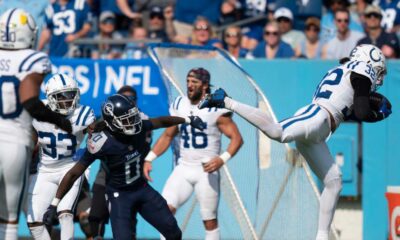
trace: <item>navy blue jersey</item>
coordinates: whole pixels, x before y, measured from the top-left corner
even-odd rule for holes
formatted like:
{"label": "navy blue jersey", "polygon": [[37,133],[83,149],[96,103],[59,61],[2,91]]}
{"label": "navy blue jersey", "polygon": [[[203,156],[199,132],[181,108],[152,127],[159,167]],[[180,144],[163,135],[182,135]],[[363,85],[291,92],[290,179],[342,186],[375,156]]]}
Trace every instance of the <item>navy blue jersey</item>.
{"label": "navy blue jersey", "polygon": [[114,188],[122,190],[134,190],[143,185],[146,181],[142,174],[143,166],[147,143],[146,141],[147,131],[151,131],[153,127],[152,123],[147,120],[142,120],[142,129],[140,133],[130,136],[112,133],[107,129],[97,133],[93,133],[91,137],[88,139],[86,152],[79,161],[83,165],[88,166],[97,159],[102,160],[102,166],[107,172],[106,184]]}
{"label": "navy blue jersey", "polygon": [[88,5],[85,0],[71,0],[67,2],[67,4],[62,6],[57,1],[49,6],[46,10],[45,22],[46,26],[52,33],[49,50],[49,56],[63,56],[67,54],[68,50],[68,45],[65,41],[65,37],[70,34],[73,34],[81,30],[85,23],[90,23],[91,19],[91,14]]}

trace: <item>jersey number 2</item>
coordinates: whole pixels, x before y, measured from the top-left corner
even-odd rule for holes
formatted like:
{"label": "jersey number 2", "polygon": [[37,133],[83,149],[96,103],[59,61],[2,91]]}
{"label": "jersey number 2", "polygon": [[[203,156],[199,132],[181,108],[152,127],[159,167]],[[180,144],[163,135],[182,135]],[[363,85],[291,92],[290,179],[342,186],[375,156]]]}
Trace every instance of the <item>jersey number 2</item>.
{"label": "jersey number 2", "polygon": [[322,98],[329,99],[332,93],[330,90],[322,91],[321,90],[324,85],[338,85],[340,82],[342,78],[343,74],[343,70],[339,68],[338,68],[324,76],[323,80],[321,82],[318,86],[316,92],[314,96],[315,100],[317,98]]}

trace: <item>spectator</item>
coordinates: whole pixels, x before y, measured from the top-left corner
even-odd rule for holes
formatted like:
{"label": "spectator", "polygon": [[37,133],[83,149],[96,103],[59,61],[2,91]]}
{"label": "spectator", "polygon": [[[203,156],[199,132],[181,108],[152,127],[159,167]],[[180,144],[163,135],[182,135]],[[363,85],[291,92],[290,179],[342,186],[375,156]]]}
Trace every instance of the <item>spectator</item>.
{"label": "spectator", "polygon": [[378,1],[380,6],[383,11],[383,15],[382,24],[384,28],[387,32],[391,32],[395,33],[400,31],[400,4],[399,0],[390,0],[392,1],[385,0],[382,0]]}
{"label": "spectator", "polygon": [[166,31],[165,30],[165,19],[164,15],[163,10],[160,6],[153,6],[150,13],[149,18],[149,25],[148,29],[149,33],[148,34],[150,39],[159,39],[163,42],[169,42],[169,39]]}
{"label": "spectator", "polygon": [[350,15],[349,11],[346,9],[342,9],[335,12],[335,22],[337,29],[337,33],[335,38],[331,40],[326,44],[324,46],[322,52],[322,59],[340,59],[349,56],[352,49],[356,46],[358,41],[365,35],[363,34],[349,29]]}
{"label": "spectator", "polygon": [[[225,0],[221,7],[221,23],[226,24],[243,19],[247,19],[266,15],[267,9],[267,0],[252,1],[234,0]],[[248,49],[253,49],[257,46],[258,42],[262,41],[263,35],[263,28],[265,25],[266,21],[265,17],[264,17],[256,21],[241,26],[242,36],[242,47]]]}
{"label": "spectator", "polygon": [[[116,20],[115,14],[109,11],[101,13],[99,20],[99,28],[100,32],[93,38],[98,40],[105,39],[121,39],[122,35],[115,30]],[[101,58],[102,59],[113,59],[120,58],[121,54],[121,47],[117,45],[105,44],[99,44],[93,48],[91,55],[92,58],[95,59]]]}
{"label": "spectator", "polygon": [[278,29],[278,22],[270,22],[266,24],[264,31],[264,41],[260,42],[250,55],[250,57],[261,58],[273,59],[278,58],[289,58],[294,57],[294,52],[290,45],[281,40],[280,33]]}
{"label": "spectator", "polygon": [[66,56],[73,49],[69,49],[68,44],[87,35],[91,28],[91,15],[88,4],[84,1],[78,0],[57,0],[46,9],[45,25],[40,38],[38,46],[38,50],[42,50],[50,40],[49,53],[50,56],[60,56],[58,57]]}
{"label": "spectator", "polygon": [[142,14],[138,10],[140,9],[135,8],[135,1],[131,0],[116,0],[117,5],[121,12],[127,17],[135,21],[140,21],[142,18]]}
{"label": "spectator", "polygon": [[280,8],[281,7],[285,7],[291,10],[293,14],[295,20],[293,23],[293,28],[296,29],[301,30],[305,28],[305,21],[310,17],[316,17],[319,19],[321,18],[322,10],[322,1],[320,0],[292,1],[294,0],[276,0],[275,5],[276,9]]}
{"label": "spectator", "polygon": [[241,47],[241,37],[242,39],[241,31],[240,27],[235,26],[231,26],[226,29],[226,30],[224,34],[224,48],[232,55],[237,58],[243,58],[247,55],[248,51],[248,50]]}
{"label": "spectator", "polygon": [[304,34],[300,31],[292,29],[293,25],[293,15],[290,9],[282,7],[276,10],[274,14],[274,18],[278,23],[281,36],[282,40],[289,44],[292,48],[293,48],[297,47],[300,43],[301,42],[305,40],[305,38]]}
{"label": "spectator", "polygon": [[[349,9],[349,4],[348,0],[324,0],[327,6],[327,11],[322,15],[321,24],[321,34],[320,38],[324,44],[325,43],[335,38],[336,34],[336,28],[335,17],[334,15],[337,10],[342,9]],[[349,28],[353,31],[357,31],[363,33],[364,29],[360,20],[357,14],[352,13],[350,19]]]}
{"label": "spectator", "polygon": [[131,37],[134,42],[130,43],[127,44],[125,49],[124,51],[123,58],[136,59],[140,59],[149,57],[148,56],[146,50],[146,42],[148,39],[148,32],[146,28],[142,26],[131,27]]}
{"label": "spectator", "polygon": [[[365,9],[364,13],[367,32],[367,36],[361,39],[357,44],[371,44],[375,45],[381,49],[382,49],[384,54],[386,58],[398,58],[400,49],[399,43],[399,39],[397,38],[396,34],[392,33],[388,33],[383,30],[381,26],[382,18],[383,17],[381,9],[378,6],[370,5]],[[388,47],[390,49],[384,49]]]}
{"label": "spectator", "polygon": [[175,15],[174,25],[178,35],[186,37],[190,36],[191,32],[192,32],[193,24],[199,16],[201,16],[209,20],[213,25],[217,24],[220,17],[220,7],[223,1],[224,0],[208,0],[196,1],[180,0],[176,0],[175,7],[175,11],[174,15]]}
{"label": "spectator", "polygon": [[217,47],[222,48],[222,44],[220,40],[214,37],[214,33],[212,27],[207,19],[203,17],[198,17],[194,24],[193,23],[192,37],[181,39],[183,40],[178,40],[178,42],[195,45],[206,46],[213,46]]}
{"label": "spectator", "polygon": [[353,4],[350,8],[350,14],[355,13],[365,30],[365,24],[364,13],[367,6],[372,3],[373,0],[356,0],[354,6]]}
{"label": "spectator", "polygon": [[306,20],[305,25],[305,34],[306,38],[295,48],[296,57],[302,58],[313,59],[320,59],[321,57],[323,44],[321,42],[319,38],[320,28],[320,22],[319,18],[311,17]]}

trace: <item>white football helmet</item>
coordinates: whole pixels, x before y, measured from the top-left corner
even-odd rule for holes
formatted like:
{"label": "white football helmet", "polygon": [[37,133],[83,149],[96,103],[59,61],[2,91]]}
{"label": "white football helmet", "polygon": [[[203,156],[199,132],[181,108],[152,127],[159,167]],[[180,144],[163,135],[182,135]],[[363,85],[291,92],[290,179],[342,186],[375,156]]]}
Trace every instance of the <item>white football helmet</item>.
{"label": "white football helmet", "polygon": [[52,111],[54,111],[64,115],[67,115],[73,112],[79,102],[80,97],[80,93],[78,85],[76,81],[72,78],[65,74],[54,74],[48,81],[46,85],[45,91],[48,102],[48,105]]}
{"label": "white football helmet", "polygon": [[7,49],[22,49],[33,48],[35,44],[37,32],[37,26],[32,16],[27,12],[23,10],[18,8],[13,8],[15,9],[10,9],[0,16],[0,48]]}
{"label": "white football helmet", "polygon": [[383,84],[383,79],[387,72],[386,67],[386,62],[385,57],[382,52],[379,48],[371,44],[362,44],[357,46],[351,51],[350,56],[350,60],[353,61],[360,61],[365,62],[371,65],[374,70],[376,75],[375,82],[373,82],[372,89],[374,91],[380,86]]}

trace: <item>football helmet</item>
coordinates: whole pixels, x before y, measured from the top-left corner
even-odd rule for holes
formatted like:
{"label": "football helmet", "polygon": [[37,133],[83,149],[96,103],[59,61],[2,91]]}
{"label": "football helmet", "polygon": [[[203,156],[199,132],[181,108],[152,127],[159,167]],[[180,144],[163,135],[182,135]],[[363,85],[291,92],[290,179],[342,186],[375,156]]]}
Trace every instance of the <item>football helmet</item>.
{"label": "football helmet", "polygon": [[141,132],[142,124],[142,120],[140,114],[135,102],[130,98],[126,96],[120,94],[116,94],[107,98],[106,102],[102,105],[102,115],[104,120],[106,124],[112,131],[117,132],[122,132],[127,135],[133,135],[137,134]]}
{"label": "football helmet", "polygon": [[37,26],[32,16],[27,12],[21,9],[17,8],[13,8],[6,11],[0,18],[0,34],[1,32],[0,41],[0,48],[7,49],[22,49],[33,48],[35,44],[37,32]]}
{"label": "football helmet", "polygon": [[79,102],[80,97],[80,93],[78,85],[76,81],[72,78],[65,74],[55,74],[48,80],[45,89],[46,97],[48,101],[48,105],[52,111],[54,111],[64,115],[67,115],[73,112],[77,106]]}
{"label": "football helmet", "polygon": [[365,62],[371,65],[376,75],[375,82],[373,82],[372,86],[372,90],[374,91],[380,86],[383,84],[383,79],[387,72],[386,65],[386,61],[385,57],[382,52],[379,48],[371,44],[362,44],[357,46],[351,51],[350,56],[350,60],[353,61],[360,61]]}

